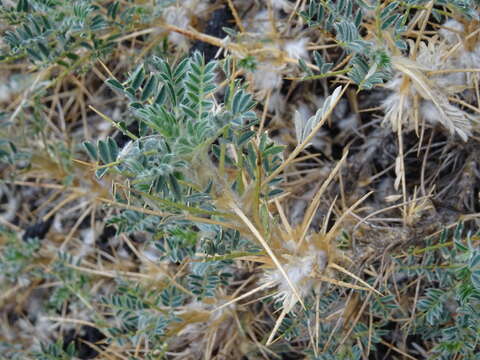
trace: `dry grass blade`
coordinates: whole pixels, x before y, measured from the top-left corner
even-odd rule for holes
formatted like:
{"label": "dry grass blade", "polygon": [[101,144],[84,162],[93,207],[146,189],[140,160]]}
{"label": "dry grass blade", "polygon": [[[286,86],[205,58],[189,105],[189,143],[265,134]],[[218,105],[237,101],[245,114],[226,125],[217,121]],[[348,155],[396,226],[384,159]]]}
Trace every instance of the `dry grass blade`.
{"label": "dry grass blade", "polygon": [[339,280],[338,280],[321,275],[317,275],[318,278],[322,281],[335,285],[351,289],[358,290],[369,291],[372,290],[368,287],[363,287]]}
{"label": "dry grass blade", "polygon": [[225,303],[219,306],[215,309],[212,311],[214,312],[224,308],[239,301],[267,288],[271,287],[274,283],[273,281],[271,282],[265,283],[258,287],[245,293],[240,296]]}
{"label": "dry grass blade", "polygon": [[273,329],[270,334],[268,340],[267,338],[266,346],[267,346],[271,345],[277,332],[281,325],[281,324],[283,321],[288,312],[288,310],[287,308],[283,308],[281,313],[277,320]]}
{"label": "dry grass blade", "polygon": [[342,224],[345,218],[356,208],[362,203],[371,195],[373,194],[373,192],[369,192],[363,196],[358,200],[343,213],[336,221],[332,227],[328,232],[326,237],[330,240],[333,238],[341,224]]}
{"label": "dry grass blade", "polygon": [[303,301],[295,286],[290,279],[282,265],[268,244],[259,232],[255,227],[236,204],[230,203],[233,210],[247,226],[260,243],[272,260],[285,279],[292,290],[298,301],[299,301],[303,308],[305,308]]}
{"label": "dry grass blade", "polygon": [[362,284],[371,291],[375,292],[378,296],[383,296],[383,294],[378,291],[359,277],[340,266],[334,263],[329,263],[328,266],[341,272],[351,277],[356,280]]}
{"label": "dry grass blade", "polygon": [[301,235],[299,241],[300,245],[305,238],[319,204],[322,196],[339,171],[341,167],[344,163],[348,155],[348,151],[345,151],[342,157],[338,162],[327,178],[323,183],[320,188],[315,195],[313,199],[305,213],[303,222],[301,226]]}

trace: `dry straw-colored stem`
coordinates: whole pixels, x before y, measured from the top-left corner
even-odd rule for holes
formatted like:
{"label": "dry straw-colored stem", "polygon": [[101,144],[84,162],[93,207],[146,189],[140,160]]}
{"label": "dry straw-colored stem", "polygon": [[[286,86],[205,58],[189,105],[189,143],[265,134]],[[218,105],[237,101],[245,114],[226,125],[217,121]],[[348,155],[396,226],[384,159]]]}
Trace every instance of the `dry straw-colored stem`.
{"label": "dry straw-colored stem", "polygon": [[231,205],[232,210],[234,211],[250,230],[260,243],[272,260],[277,267],[280,272],[287,282],[289,286],[292,290],[298,301],[299,301],[303,308],[305,308],[303,301],[295,286],[287,274],[282,265],[276,256],[267,242],[243,212],[237,205],[232,202]]}

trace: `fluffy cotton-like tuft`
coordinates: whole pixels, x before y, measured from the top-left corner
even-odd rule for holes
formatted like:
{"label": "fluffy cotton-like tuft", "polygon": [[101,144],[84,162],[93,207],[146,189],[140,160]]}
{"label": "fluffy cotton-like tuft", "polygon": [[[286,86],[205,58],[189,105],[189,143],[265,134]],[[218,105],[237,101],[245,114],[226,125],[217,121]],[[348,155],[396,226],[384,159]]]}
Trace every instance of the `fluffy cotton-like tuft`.
{"label": "fluffy cotton-like tuft", "polygon": [[7,84],[3,83],[4,84],[0,84],[0,102],[5,102],[9,100],[11,92],[9,87]]}
{"label": "fluffy cotton-like tuft", "polygon": [[186,8],[190,11],[197,16],[207,12],[209,6],[208,2],[207,2],[203,0],[184,0],[181,2],[182,6],[182,7]]}
{"label": "fluffy cotton-like tuft", "polygon": [[271,94],[268,104],[268,111],[271,112],[283,113],[285,110],[286,103],[285,98],[281,93],[279,87],[276,91],[275,89]]}
{"label": "fluffy cotton-like tuft", "polygon": [[[231,314],[231,310],[235,308],[235,304],[216,310],[222,303],[208,304],[198,301],[194,301],[182,307],[181,311],[174,313],[180,319],[186,319],[189,323],[184,326],[179,333],[169,338],[169,348],[174,349],[183,349],[184,355],[181,359],[198,359],[203,358],[207,346],[210,340],[208,334],[212,328],[216,328],[216,334],[220,334],[214,340],[216,344],[226,341],[231,338],[232,332],[235,327],[231,325],[234,324]],[[189,320],[197,318],[196,322]]]}
{"label": "fluffy cotton-like tuft", "polygon": [[33,77],[31,77],[20,75],[12,75],[8,77],[0,77],[0,103],[8,102],[15,96],[23,91],[29,86],[31,82]]}
{"label": "fluffy cotton-like tuft", "polygon": [[287,0],[271,0],[271,4],[274,9],[282,10],[286,12],[290,11],[293,9],[294,5]]}
{"label": "fluffy cotton-like tuft", "polygon": [[81,236],[82,240],[82,245],[80,248],[78,255],[81,258],[85,257],[94,251],[95,236],[95,232],[93,228],[88,228],[80,231]]}
{"label": "fluffy cotton-like tuft", "polygon": [[288,55],[290,57],[296,59],[306,59],[308,58],[308,54],[307,45],[310,39],[306,38],[301,38],[295,40],[287,41],[284,46],[284,50]]}
{"label": "fluffy cotton-like tuft", "polygon": [[259,65],[253,74],[253,78],[254,86],[257,91],[264,92],[272,91],[281,87],[282,83],[282,77],[279,69],[275,69],[274,65],[266,63]]}
{"label": "fluffy cotton-like tuft", "polygon": [[[468,51],[464,50],[458,55],[458,59],[459,67],[466,68],[480,68],[480,41],[472,51]],[[468,76],[471,77],[473,73],[467,73]]]}
{"label": "fluffy cotton-like tuft", "polygon": [[255,33],[264,34],[270,32],[272,28],[269,15],[268,10],[263,10],[258,12],[251,18],[244,21],[243,20],[243,24],[247,32],[251,33]]}
{"label": "fluffy cotton-like tuft", "polygon": [[[426,75],[426,71],[446,70],[467,67],[474,67],[473,64],[459,65],[459,62],[464,62],[468,59],[475,59],[474,55],[470,58],[463,48],[458,51],[462,53],[461,57],[448,56],[450,47],[444,42],[436,42],[432,41],[427,44],[422,42],[415,62],[402,58],[395,58],[393,62],[394,66],[398,71],[394,78],[387,83],[386,87],[393,91],[381,104],[385,112],[384,124],[389,124],[395,132],[400,124],[405,129],[412,129],[414,124],[418,126],[415,122],[423,119],[433,125],[441,124],[452,134],[458,134],[465,142],[471,134],[473,118],[457,106],[450,103],[449,96],[459,92],[465,90],[469,75],[461,72],[444,72],[436,74]],[[418,99],[420,119],[416,116],[414,98]],[[409,78],[409,82],[404,81]]]}
{"label": "fluffy cotton-like tuft", "polygon": [[[440,30],[440,36],[449,46],[460,44],[460,48],[446,60],[450,62],[452,67],[457,68],[476,68],[480,67],[480,41],[471,49],[467,50],[462,42],[462,37],[464,37],[465,28],[463,24],[451,18],[442,25],[445,27]],[[457,82],[463,81],[463,85],[471,82],[472,73],[457,73]],[[454,79],[454,74],[449,74],[448,77]],[[441,61],[444,61],[437,55],[436,57]]]}
{"label": "fluffy cotton-like tuft", "polygon": [[[314,284],[316,273],[325,269],[328,261],[326,251],[315,248],[312,244],[303,251],[294,255],[284,255],[283,259],[287,261],[282,262],[282,266],[291,282],[295,287],[301,297],[305,296],[311,291]],[[262,282],[267,283],[271,282],[273,287],[277,287],[278,291],[276,297],[282,300],[287,311],[291,310],[298,300],[291,287],[286,279],[279,269],[275,269],[265,272]],[[297,247],[295,243],[287,243],[285,247],[292,251]]]}
{"label": "fluffy cotton-like tuft", "polygon": [[460,34],[464,31],[464,27],[461,23],[454,19],[449,19],[442,25],[443,27],[439,32],[440,36],[448,43],[450,44],[454,44],[460,41],[461,41]]}
{"label": "fluffy cotton-like tuft", "polygon": [[[190,18],[188,15],[187,9],[184,7],[170,6],[165,9],[163,15],[165,22],[168,24],[176,26],[182,29],[187,29],[190,24]],[[175,32],[170,32],[168,36],[169,41],[181,47],[187,47],[188,45],[187,39],[182,35]]]}

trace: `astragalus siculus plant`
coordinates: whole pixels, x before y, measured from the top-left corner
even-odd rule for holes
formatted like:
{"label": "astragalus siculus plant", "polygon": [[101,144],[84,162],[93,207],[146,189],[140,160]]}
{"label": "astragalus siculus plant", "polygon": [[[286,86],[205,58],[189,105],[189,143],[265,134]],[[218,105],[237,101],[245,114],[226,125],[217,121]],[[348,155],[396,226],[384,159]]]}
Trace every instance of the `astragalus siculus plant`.
{"label": "astragalus siculus plant", "polygon": [[0,85],[1,232],[0,241],[0,355],[8,359],[310,359],[318,360],[411,359],[480,360],[480,255],[478,227],[480,208],[480,148],[478,143],[480,42],[479,2],[475,0],[410,0],[402,1],[348,0],[104,1],[10,0],[1,2]]}

